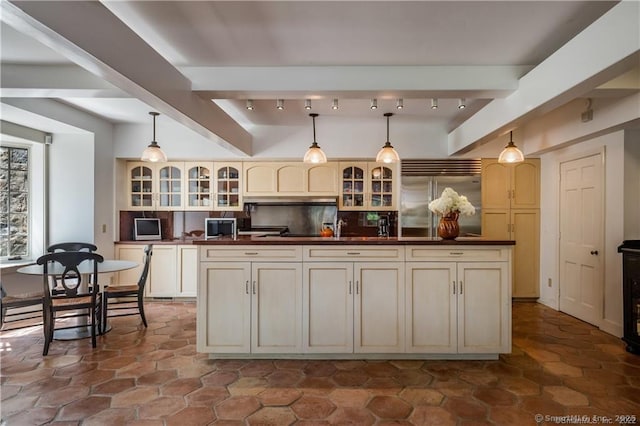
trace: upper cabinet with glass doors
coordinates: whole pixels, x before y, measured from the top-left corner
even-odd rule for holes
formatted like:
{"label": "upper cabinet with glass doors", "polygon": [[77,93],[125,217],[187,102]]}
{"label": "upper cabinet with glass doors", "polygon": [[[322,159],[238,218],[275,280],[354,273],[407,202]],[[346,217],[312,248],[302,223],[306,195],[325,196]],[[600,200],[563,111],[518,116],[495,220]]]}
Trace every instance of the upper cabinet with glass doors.
{"label": "upper cabinet with glass doors", "polygon": [[157,164],[142,162],[131,162],[127,164],[128,182],[128,207],[132,210],[180,210],[184,208],[184,199],[182,193],[182,189],[184,176],[183,163],[165,163]]}
{"label": "upper cabinet with glass doors", "polygon": [[186,210],[211,210],[213,205],[212,197],[213,191],[213,162],[185,162],[186,183],[184,193],[186,200]]}
{"label": "upper cabinet with glass doors", "polygon": [[386,164],[371,162],[340,162],[341,182],[339,201],[339,209],[344,210],[397,210],[397,193],[394,189],[397,184],[397,166],[393,164]]}
{"label": "upper cabinet with glass doors", "polygon": [[242,210],[242,184],[241,180],[242,176],[242,163],[236,162],[225,163],[217,161],[214,165],[214,210]]}

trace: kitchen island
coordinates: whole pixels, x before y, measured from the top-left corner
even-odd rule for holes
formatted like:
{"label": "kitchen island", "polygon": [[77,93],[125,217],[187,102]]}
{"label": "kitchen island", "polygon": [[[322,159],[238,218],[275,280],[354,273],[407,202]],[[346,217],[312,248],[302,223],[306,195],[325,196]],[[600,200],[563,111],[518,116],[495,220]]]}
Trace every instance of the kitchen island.
{"label": "kitchen island", "polygon": [[315,237],[244,236],[236,239],[226,238],[192,241],[199,249],[197,328],[197,349],[213,358],[233,358],[420,359],[496,359],[498,354],[511,352],[511,253],[514,242],[462,237],[453,241],[425,238],[344,237],[339,239]]}

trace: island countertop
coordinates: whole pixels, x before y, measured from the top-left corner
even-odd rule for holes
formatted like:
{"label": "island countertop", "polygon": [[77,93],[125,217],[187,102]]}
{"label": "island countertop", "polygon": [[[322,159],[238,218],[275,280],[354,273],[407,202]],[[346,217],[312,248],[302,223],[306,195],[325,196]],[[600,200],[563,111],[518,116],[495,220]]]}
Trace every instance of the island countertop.
{"label": "island countertop", "polygon": [[439,238],[425,237],[384,237],[350,236],[338,238],[330,237],[297,237],[275,236],[264,236],[249,235],[245,236],[239,236],[235,239],[228,237],[224,237],[206,240],[202,239],[196,239],[191,241],[192,244],[199,245],[420,245],[453,246],[496,245],[515,245],[515,241],[511,240],[501,240],[487,239],[479,237],[460,237],[454,240],[443,240]]}

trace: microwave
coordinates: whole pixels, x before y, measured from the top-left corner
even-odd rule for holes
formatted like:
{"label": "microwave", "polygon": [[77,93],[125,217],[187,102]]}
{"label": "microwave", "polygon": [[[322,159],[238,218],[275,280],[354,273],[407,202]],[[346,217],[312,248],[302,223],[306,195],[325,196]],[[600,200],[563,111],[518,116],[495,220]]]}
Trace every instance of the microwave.
{"label": "microwave", "polygon": [[235,240],[237,233],[236,218],[205,218],[205,239],[219,238],[225,236],[232,236]]}

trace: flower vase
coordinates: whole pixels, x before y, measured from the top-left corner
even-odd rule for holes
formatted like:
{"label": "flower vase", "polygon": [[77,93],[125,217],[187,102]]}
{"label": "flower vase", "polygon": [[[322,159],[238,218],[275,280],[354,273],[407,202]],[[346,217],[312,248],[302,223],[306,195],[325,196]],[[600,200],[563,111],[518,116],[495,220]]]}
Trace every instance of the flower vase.
{"label": "flower vase", "polygon": [[459,225],[458,221],[459,213],[455,212],[451,212],[441,217],[437,228],[438,236],[444,240],[454,240],[459,234]]}

